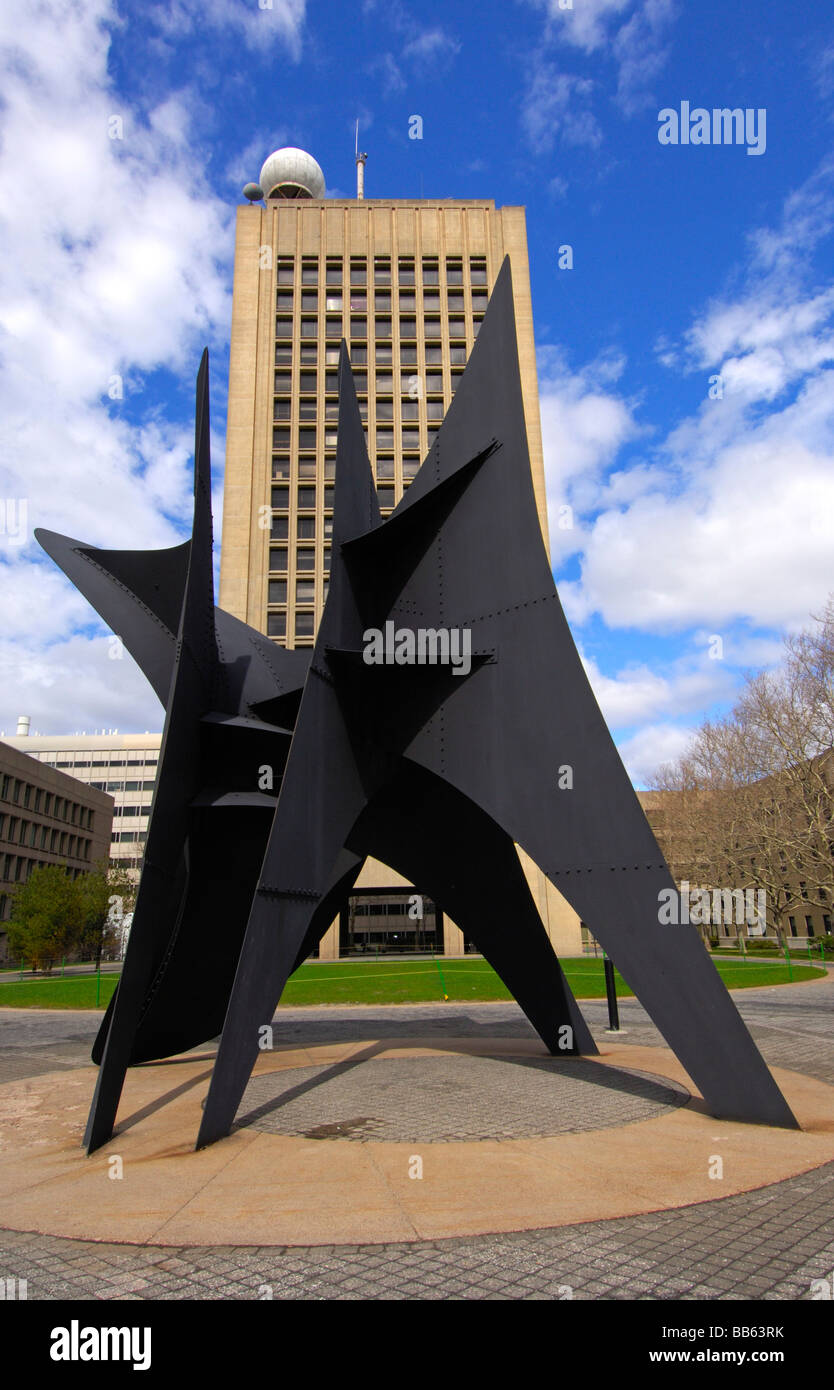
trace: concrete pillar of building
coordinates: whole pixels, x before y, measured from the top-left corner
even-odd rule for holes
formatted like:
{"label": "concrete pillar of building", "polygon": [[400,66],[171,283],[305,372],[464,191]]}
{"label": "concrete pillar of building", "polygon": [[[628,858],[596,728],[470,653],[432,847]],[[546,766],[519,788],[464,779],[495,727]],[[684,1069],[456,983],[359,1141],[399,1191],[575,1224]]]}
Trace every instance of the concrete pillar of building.
{"label": "concrete pillar of building", "polygon": [[340,927],[339,918],[337,917],[322,938],[319,947],[319,960],[334,960],[339,959],[340,949]]}
{"label": "concrete pillar of building", "polygon": [[464,952],[464,937],[462,932],[448,915],[443,916],[444,956],[462,956]]}
{"label": "concrete pillar of building", "polygon": [[529,887],[555,952],[561,957],[582,955],[581,923],[577,914],[528,855],[520,847],[516,846],[520,861]]}

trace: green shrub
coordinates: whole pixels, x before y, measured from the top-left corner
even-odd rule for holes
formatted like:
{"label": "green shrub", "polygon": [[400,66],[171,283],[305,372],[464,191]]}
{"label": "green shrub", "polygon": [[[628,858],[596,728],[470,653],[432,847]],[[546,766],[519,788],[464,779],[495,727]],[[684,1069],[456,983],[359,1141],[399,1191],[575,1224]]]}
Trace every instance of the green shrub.
{"label": "green shrub", "polygon": [[74,949],[83,927],[83,910],[77,881],[70,878],[65,865],[52,865],[33,870],[28,880],[17,885],[13,893],[11,915],[7,929],[9,951],[12,959],[25,960],[31,968],[50,971],[54,962]]}

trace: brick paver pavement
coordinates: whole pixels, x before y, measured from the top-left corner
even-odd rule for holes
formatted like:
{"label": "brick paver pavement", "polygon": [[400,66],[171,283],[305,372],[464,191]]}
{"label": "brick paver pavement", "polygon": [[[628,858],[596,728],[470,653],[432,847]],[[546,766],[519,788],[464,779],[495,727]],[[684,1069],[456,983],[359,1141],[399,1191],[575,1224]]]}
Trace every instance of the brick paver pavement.
{"label": "brick paver pavement", "polygon": [[[421,1299],[808,1299],[812,1280],[830,1276],[834,1265],[834,1163],[758,1191],[673,1211],[537,1231],[406,1244],[308,1248],[140,1247],[76,1241],[0,1230],[0,1277],[27,1279],[29,1299]],[[412,1037],[529,1037],[531,1029],[513,1004],[445,1005],[281,1010],[275,1042],[314,1043],[350,1039]],[[820,985],[746,991],[735,998],[767,1061],[834,1084],[834,977]],[[91,1014],[0,1012],[0,1082],[85,1063],[98,1022]],[[621,1001],[621,1020],[628,1044],[658,1045],[661,1041],[636,1000]],[[604,1035],[605,1003],[590,1002],[582,1006],[596,1036]]]}
{"label": "brick paver pavement", "polygon": [[424,1143],[526,1138],[604,1129],[651,1118],[687,1102],[690,1093],[671,1082],[665,1084],[632,1070],[602,1068],[585,1058],[501,1058],[439,1055],[422,1058],[365,1059],[261,1074],[250,1081],[241,1104],[238,1123],[261,1131],[320,1139],[337,1137],[361,1141]]}

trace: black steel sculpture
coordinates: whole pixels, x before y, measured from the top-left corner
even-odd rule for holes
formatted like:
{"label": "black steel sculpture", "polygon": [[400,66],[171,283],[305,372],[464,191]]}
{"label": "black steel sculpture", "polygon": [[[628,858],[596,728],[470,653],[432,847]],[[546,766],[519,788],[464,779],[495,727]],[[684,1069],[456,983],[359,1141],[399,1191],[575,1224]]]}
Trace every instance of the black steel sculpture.
{"label": "black steel sculpture", "polygon": [[85,1139],[89,1152],[110,1139],[128,1065],[178,1053],[222,1033],[197,1143],[200,1147],[228,1134],[256,1058],[260,1026],[270,1021],[289,975],[313,949],[345,901],[367,855],[379,858],[428,893],[455,918],[503,979],[552,1053],[588,1054],[597,1051],[542,925],[514,848],[521,845],[593,930],[717,1116],[792,1127],[797,1125],[692,926],[661,925],[658,894],[675,886],[597,706],[564,617],[542,540],[531,480],[517,354],[509,262],[505,260],[463,379],[423,466],[396,510],[382,522],[345,344],[342,353],[330,588],[313,653],[284,650],[213,605],[207,354],[197,384],[194,529],[190,542],[162,552],[110,552],[40,530],[38,540],[126,644],[167,709],[144,864],[123,973],[92,1053],[100,1068]]}

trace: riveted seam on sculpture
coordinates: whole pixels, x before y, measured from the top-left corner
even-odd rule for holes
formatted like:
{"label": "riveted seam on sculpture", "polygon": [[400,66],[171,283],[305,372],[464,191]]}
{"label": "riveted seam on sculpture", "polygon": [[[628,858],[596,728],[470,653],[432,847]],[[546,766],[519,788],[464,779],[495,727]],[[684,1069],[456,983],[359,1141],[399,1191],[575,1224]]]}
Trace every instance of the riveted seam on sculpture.
{"label": "riveted seam on sculpture", "polygon": [[77,547],[73,553],[77,554],[114,584],[119,590],[130,598],[160,627],[163,632],[175,641],[177,636],[162,619],[128,588],[123,582],[118,579],[109,571],[82,550]]}
{"label": "riveted seam on sculpture", "polygon": [[261,884],[256,891],[263,896],[285,898],[314,899],[318,900],[322,895],[316,890],[296,888],[281,888],[274,886]]}

